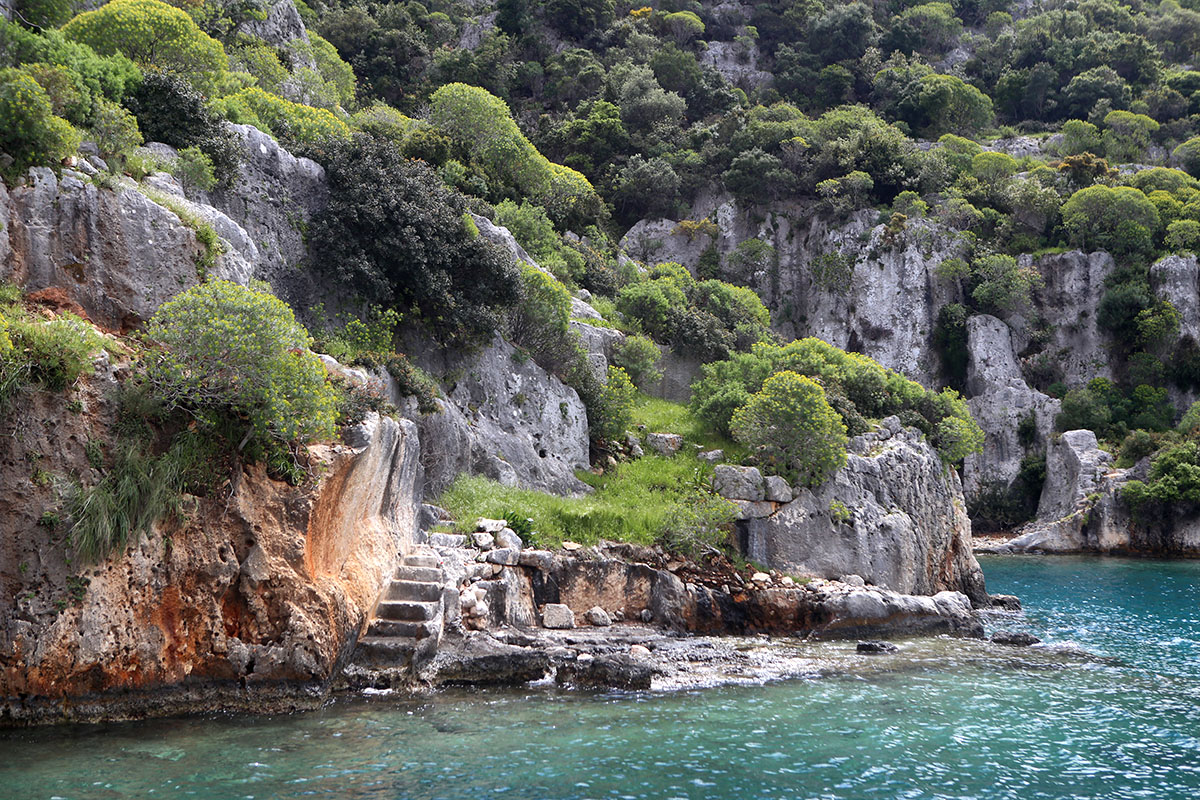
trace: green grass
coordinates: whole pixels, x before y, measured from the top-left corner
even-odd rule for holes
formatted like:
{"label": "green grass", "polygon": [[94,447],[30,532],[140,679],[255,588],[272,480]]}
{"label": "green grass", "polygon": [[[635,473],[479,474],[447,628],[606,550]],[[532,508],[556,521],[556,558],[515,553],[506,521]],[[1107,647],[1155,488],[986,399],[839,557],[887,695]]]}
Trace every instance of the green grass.
{"label": "green grass", "polygon": [[622,464],[600,476],[582,472],[579,476],[595,489],[592,494],[575,499],[501,485],[479,476],[460,476],[437,502],[451,513],[462,531],[472,530],[476,517],[530,520],[532,545],[557,548],[565,539],[587,545],[604,539],[649,545],[658,543],[671,550],[695,553],[724,543],[733,519],[733,507],[710,490],[711,467],[684,454],[671,458],[650,456]]}
{"label": "green grass", "polygon": [[646,432],[676,433],[683,436],[686,442],[700,445],[705,449],[721,449],[725,451],[725,460],[736,463],[749,454],[748,450],[742,445],[714,431],[690,413],[686,405],[649,396],[640,392],[635,401],[632,424],[646,426]]}

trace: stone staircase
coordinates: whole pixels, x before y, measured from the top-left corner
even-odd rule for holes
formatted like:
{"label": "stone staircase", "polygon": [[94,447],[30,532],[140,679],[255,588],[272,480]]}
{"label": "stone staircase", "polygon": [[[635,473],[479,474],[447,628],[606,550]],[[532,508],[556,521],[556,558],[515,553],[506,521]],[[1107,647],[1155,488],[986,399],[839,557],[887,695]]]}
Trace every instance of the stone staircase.
{"label": "stone staircase", "polygon": [[443,631],[443,607],[444,577],[439,557],[432,548],[421,547],[404,558],[384,590],[366,634],[359,642],[352,663],[365,668],[414,673],[436,653]]}

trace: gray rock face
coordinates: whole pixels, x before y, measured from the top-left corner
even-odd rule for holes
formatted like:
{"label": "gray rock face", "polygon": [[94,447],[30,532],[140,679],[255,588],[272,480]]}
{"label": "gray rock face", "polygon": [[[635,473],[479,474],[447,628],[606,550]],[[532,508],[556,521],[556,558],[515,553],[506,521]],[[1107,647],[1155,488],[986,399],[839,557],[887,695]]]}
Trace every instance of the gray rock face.
{"label": "gray rock face", "polygon": [[[727,197],[700,198],[692,214],[697,218],[709,214],[716,219],[719,230],[716,246],[723,259],[722,278],[754,289],[772,312],[772,326],[786,337],[815,336],[844,349],[856,350],[927,385],[935,383],[941,367],[931,340],[940,306],[957,299],[957,288],[937,277],[934,270],[943,259],[959,255],[960,245],[953,233],[933,222],[913,219],[897,237],[888,234],[884,225],[875,225],[876,211],[857,212],[846,222],[832,223],[812,215],[810,209],[779,202],[764,215],[743,209]],[[686,237],[671,220],[650,220],[637,223],[621,242],[631,254],[649,261],[677,261],[692,269],[709,244],[707,236]],[[738,268],[729,257],[741,242],[757,238],[774,247],[779,263]]]}
{"label": "gray rock face", "polygon": [[846,466],[816,490],[801,489],[793,500],[768,518],[744,523],[747,557],[784,571],[830,578],[853,573],[878,586],[909,594],[930,595],[947,590],[960,591],[984,605],[987,599],[982,572],[971,550],[970,525],[957,472],[945,467],[932,447],[913,429],[904,429],[895,435],[884,429],[858,438],[863,450],[849,455]]}
{"label": "gray rock face", "polygon": [[793,492],[791,487],[786,480],[778,476],[767,476],[765,479],[765,499],[772,502],[787,503],[793,499]]}
{"label": "gray rock face", "polygon": [[130,327],[151,316],[160,304],[200,280],[195,261],[202,251],[193,231],[182,223],[174,213],[148,199],[130,185],[116,192],[98,188],[79,174],[67,170],[59,180],[49,168],[34,168],[29,171],[26,184],[8,191],[0,186],[0,220],[4,229],[0,239],[0,276],[32,292],[57,286],[82,307],[93,321],[111,328]]}
{"label": "gray rock face", "polygon": [[520,358],[515,348],[497,337],[490,346],[470,356],[455,356],[431,349],[419,354],[425,367],[435,374],[458,376],[456,382],[446,387],[447,397],[441,413],[423,416],[418,421],[425,446],[426,492],[434,497],[461,472],[480,474],[510,486],[519,486],[562,494],[582,494],[588,489],[573,473],[588,466],[589,444],[586,411],[576,392],[529,360]]}
{"label": "gray rock face", "polygon": [[[278,295],[300,309],[321,302],[330,305],[340,298],[337,287],[317,287],[311,272],[295,269],[308,258],[303,230],[327,202],[328,192],[323,168],[309,159],[293,156],[266,133],[248,125],[231,125],[242,142],[243,161],[237,180],[233,187],[197,197],[222,212],[244,229],[250,241],[257,245],[258,254],[253,277],[269,282]],[[291,6],[290,0],[284,0],[280,5]]]}
{"label": "gray rock face", "polygon": [[1057,439],[1052,438],[1047,453],[1047,474],[1054,477],[1046,482],[1040,501],[1037,514],[1039,518],[1058,519],[1077,511],[1088,497],[1097,492],[1105,475],[1110,471],[1113,460],[1112,454],[1100,449],[1095,434],[1089,430],[1075,430],[1062,433]]}
{"label": "gray rock face", "polygon": [[996,549],[1003,552],[1040,552],[1123,551],[1135,549],[1134,540],[1138,537],[1128,509],[1120,499],[1120,490],[1131,477],[1144,477],[1145,465],[1129,470],[1112,469],[1112,455],[1100,449],[1094,433],[1086,430],[1067,431],[1050,441],[1047,453],[1047,476],[1035,519],[1022,528],[1020,535]]}
{"label": "gray rock face", "polygon": [[736,500],[757,501],[764,500],[766,491],[764,481],[760,471],[755,467],[748,467],[722,464],[715,467],[713,481],[713,489],[723,497]]}
{"label": "gray rock face", "polygon": [[268,6],[266,19],[260,20],[248,19],[239,26],[241,32],[262,39],[268,44],[278,47],[296,39],[308,39],[307,30],[292,0],[276,0]]}
{"label": "gray rock face", "polygon": [[[1045,349],[1054,363],[1061,366],[1065,381],[1070,385],[1080,385],[1095,377],[1112,377],[1107,348],[1109,338],[1099,329],[1096,319],[1096,311],[1105,291],[1104,280],[1115,267],[1112,257],[1104,252],[1086,254],[1078,251],[1039,257],[1036,266],[1046,284],[1036,294],[1035,301],[1050,327],[1050,339]],[[1029,266],[1033,260],[1027,256],[1020,258],[1022,266]]]}
{"label": "gray rock face", "polygon": [[1036,422],[1039,442],[1051,431],[1061,406],[1059,401],[1031,388],[1023,378],[1014,353],[1011,331],[1005,322],[989,315],[976,315],[967,321],[969,358],[967,391],[970,396],[969,405],[972,414],[985,433],[984,452],[969,456],[964,463],[964,483],[966,495],[972,496],[988,485],[999,484],[1007,488],[1017,476],[1026,451],[1018,437],[1018,427],[1031,413]]}

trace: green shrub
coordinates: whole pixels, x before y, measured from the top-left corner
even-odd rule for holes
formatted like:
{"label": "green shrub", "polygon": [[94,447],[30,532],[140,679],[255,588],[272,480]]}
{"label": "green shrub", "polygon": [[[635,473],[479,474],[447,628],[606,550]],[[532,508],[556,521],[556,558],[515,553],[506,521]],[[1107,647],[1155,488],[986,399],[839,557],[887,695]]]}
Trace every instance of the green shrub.
{"label": "green shrub", "polygon": [[1129,187],[1113,187],[1094,185],[1080,190],[1071,196],[1062,207],[1063,223],[1073,245],[1091,250],[1105,249],[1118,254],[1136,254],[1145,250],[1147,244],[1137,231],[1150,235],[1158,231],[1159,213],[1153,203],[1139,190]]}
{"label": "green shrub", "polygon": [[212,159],[197,146],[189,146],[180,150],[178,159],[173,166],[172,172],[180,181],[185,188],[197,189],[203,191],[209,191],[216,187],[217,181]]}
{"label": "green shrub", "polygon": [[1190,440],[1163,449],[1153,459],[1148,477],[1145,482],[1137,480],[1129,481],[1122,490],[1122,496],[1135,510],[1142,519],[1152,513],[1151,508],[1178,504],[1185,504],[1193,507],[1200,502],[1200,448],[1195,441]]}
{"label": "green shrub", "polygon": [[571,298],[565,287],[552,276],[522,262],[520,266],[522,278],[522,292],[520,301],[511,308],[507,321],[507,330],[512,341],[529,352],[540,365],[551,371],[560,373],[575,360],[582,358],[576,338],[569,329]]}
{"label": "green shrub", "polygon": [[49,391],[60,392],[68,389],[83,375],[91,372],[94,354],[105,347],[105,340],[87,323],[71,314],[65,314],[50,320],[24,314],[18,306],[10,305],[0,313],[3,326],[0,337],[0,413],[11,408],[17,392],[25,386],[38,386]]}
{"label": "green shrub", "polygon": [[814,486],[823,482],[846,463],[847,427],[827,401],[824,389],[810,378],[791,371],[782,371],[773,375],[765,381],[760,391],[750,397],[733,415],[729,426],[734,438],[752,449],[765,464],[807,486]]}
{"label": "green shrub", "polygon": [[134,115],[122,107],[103,98],[96,101],[89,133],[96,144],[101,158],[108,162],[111,169],[119,170],[132,150],[143,143],[143,138]]}
{"label": "green shrub", "polygon": [[228,59],[220,43],[203,32],[186,12],[157,0],[112,0],[97,9],[79,14],[61,29],[67,38],[89,46],[101,54],[121,53],[137,63],[174,71],[184,76],[203,92],[210,95],[220,86],[228,68]]}
{"label": "green shrub", "polygon": [[346,123],[326,109],[296,103],[266,92],[256,87],[249,87],[222,98],[215,103],[215,107],[232,122],[252,125],[272,135],[287,145],[314,144],[326,139],[349,139],[350,130]]}
{"label": "green shrub", "polygon": [[263,290],[244,288],[228,281],[214,280],[186,291],[160,307],[148,324],[145,338],[157,347],[148,358],[147,377],[153,390],[169,410],[181,410],[214,429],[231,422],[243,431],[239,451],[254,441],[269,459],[276,457],[290,445],[333,435],[337,400],[320,359],[308,349],[313,342],[287,305]]}
{"label": "green shrub", "polygon": [[230,185],[237,175],[241,159],[241,145],[237,135],[226,129],[220,118],[209,109],[206,99],[186,79],[176,74],[148,68],[126,102],[129,109],[137,116],[139,128],[148,140],[166,143],[182,151],[190,147],[197,147],[211,159],[214,176],[221,185]]}
{"label": "green shrub", "polygon": [[629,374],[635,385],[642,389],[658,382],[662,377],[661,371],[657,368],[662,354],[657,345],[649,338],[638,335],[628,335],[614,347],[613,360],[615,365],[622,368]]}
{"label": "green shrub", "polygon": [[588,410],[589,426],[592,437],[601,440],[615,440],[622,436],[630,424],[633,408],[638,392],[625,370],[617,366],[608,366],[607,377],[600,396],[600,403],[589,406]]}
{"label": "green shrub", "polygon": [[3,177],[11,183],[32,166],[57,166],[61,160],[75,153],[80,141],[80,135],[66,120],[54,115],[50,98],[38,83],[29,75],[17,69],[0,69],[0,150],[12,157],[12,162],[3,168]]}
{"label": "green shrub", "polygon": [[521,293],[520,273],[508,255],[482,237],[470,235],[463,223],[465,199],[445,188],[435,172],[425,164],[404,159],[393,143],[357,133],[351,141],[330,144],[326,164],[330,197],[325,209],[310,225],[311,257],[350,290],[360,293],[367,301],[405,309],[412,308],[442,341],[477,342],[489,340],[500,324],[502,311],[515,306]]}

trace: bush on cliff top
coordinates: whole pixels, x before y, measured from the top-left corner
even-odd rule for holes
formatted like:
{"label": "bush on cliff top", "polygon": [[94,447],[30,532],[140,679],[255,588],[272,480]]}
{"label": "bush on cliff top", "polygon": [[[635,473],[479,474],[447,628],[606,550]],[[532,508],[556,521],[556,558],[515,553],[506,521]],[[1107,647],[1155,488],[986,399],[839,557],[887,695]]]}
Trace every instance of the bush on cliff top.
{"label": "bush on cliff top", "polygon": [[312,340],[287,305],[264,290],[246,288],[227,281],[215,280],[188,290],[160,307],[148,324],[145,339],[158,347],[147,355],[146,375],[153,391],[169,411],[179,410],[211,430],[222,432],[238,452],[265,459],[276,472],[298,480],[298,468],[290,457],[292,445],[331,436],[335,427],[337,398],[319,358],[309,349]]}
{"label": "bush on cliff top", "polygon": [[393,143],[358,133],[350,141],[329,143],[325,156],[330,195],[327,207],[311,224],[311,250],[314,262],[350,289],[374,302],[396,306],[407,313],[411,307],[442,341],[476,343],[488,340],[499,326],[501,310],[514,305],[520,295],[520,274],[510,258],[481,236],[471,236],[463,221],[466,208],[463,196],[446,189],[434,171],[425,164],[404,159]]}
{"label": "bush on cliff top", "polygon": [[905,423],[923,431],[946,463],[954,463],[982,448],[983,434],[971,416],[965,401],[953,389],[933,392],[862,355],[843,351],[814,337],[778,345],[758,343],[747,353],[736,353],[728,359],[703,365],[701,377],[692,385],[691,411],[723,433],[731,433],[734,416],[777,373],[789,371],[814,379],[823,390],[827,401],[841,417],[850,436],[867,431],[866,419],[876,419],[895,414]]}

